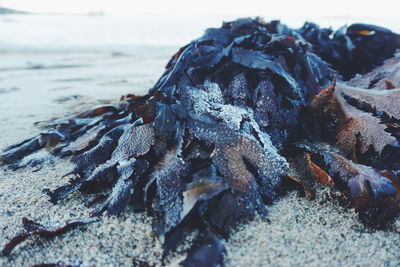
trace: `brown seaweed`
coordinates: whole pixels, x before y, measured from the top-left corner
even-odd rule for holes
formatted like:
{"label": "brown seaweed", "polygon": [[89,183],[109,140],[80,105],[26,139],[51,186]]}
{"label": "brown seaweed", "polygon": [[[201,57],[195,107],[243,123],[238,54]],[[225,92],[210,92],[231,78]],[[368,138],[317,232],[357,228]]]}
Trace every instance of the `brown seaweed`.
{"label": "brown seaweed", "polygon": [[[200,38],[180,49],[167,64],[165,72],[145,96],[126,95],[118,104],[94,108],[76,115],[40,123],[41,127],[49,129],[36,137],[6,148],[0,159],[12,169],[46,163],[41,150],[45,149],[53,156],[70,156],[76,167],[66,175],[72,177],[67,185],[46,191],[52,203],[56,203],[76,191],[87,193],[111,190],[101,207],[92,213],[98,216],[102,214],[117,215],[132,203],[147,210],[157,218],[157,232],[164,247],[164,257],[176,247],[186,232],[197,228],[204,232],[198,240],[205,242],[191,250],[183,265],[212,266],[223,263],[225,251],[218,238],[227,237],[229,227],[241,217],[257,214],[267,217],[267,207],[285,188],[285,176],[301,185],[311,197],[313,190],[296,175],[315,177],[321,184],[350,195],[361,217],[373,227],[382,227],[399,213],[399,192],[394,185],[399,179],[399,90],[399,59],[393,55],[400,46],[400,36],[386,29],[371,25],[357,24],[342,28],[336,32],[308,23],[298,30],[290,29],[277,21],[265,22],[260,19],[241,19],[225,23],[218,29],[210,29]],[[373,73],[366,73],[393,56]],[[349,83],[344,81],[356,75]]]}
{"label": "brown seaweed", "polygon": [[48,238],[63,234],[79,226],[99,221],[99,218],[95,218],[83,220],[76,220],[64,223],[65,224],[53,224],[43,225],[31,220],[27,219],[28,218],[23,218],[22,220],[24,231],[17,235],[8,242],[4,247],[2,251],[2,255],[5,256],[9,255],[12,250],[19,244],[28,238],[35,235]]}

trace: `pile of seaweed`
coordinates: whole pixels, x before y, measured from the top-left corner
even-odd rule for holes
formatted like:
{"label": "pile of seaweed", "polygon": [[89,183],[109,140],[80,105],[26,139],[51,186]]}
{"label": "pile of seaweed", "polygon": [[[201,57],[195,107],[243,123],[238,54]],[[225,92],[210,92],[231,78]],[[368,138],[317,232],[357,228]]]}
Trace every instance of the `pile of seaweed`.
{"label": "pile of seaweed", "polygon": [[[96,107],[81,113],[39,124],[47,129],[37,136],[18,144],[6,148],[0,159],[13,170],[25,166],[41,166],[47,162],[43,154],[44,148],[52,156],[62,157],[70,156],[76,167],[68,174],[71,178],[68,184],[53,190],[46,191],[54,205],[76,191],[91,194],[109,192],[103,204],[93,212],[93,216],[118,215],[130,204],[138,211],[146,210],[156,217],[156,231],[164,247],[164,257],[173,251],[188,231],[199,230],[199,238],[181,265],[205,266],[223,263],[225,250],[219,239],[227,238],[229,229],[238,219],[255,215],[268,216],[266,205],[288,190],[296,188],[312,196],[315,184],[322,184],[341,194],[344,200],[354,206],[362,221],[371,227],[384,228],[400,211],[400,57],[395,54],[400,47],[400,36],[386,29],[372,25],[356,24],[333,31],[308,22],[298,30],[291,29],[277,21],[265,22],[258,18],[224,23],[221,28],[207,30],[203,36],[180,49],[167,64],[165,72],[145,96],[125,95],[118,104]],[[81,224],[90,223],[93,219],[70,222],[58,227],[49,227],[24,219],[25,231],[5,245],[2,255],[8,255],[15,246],[30,235],[53,236]]]}

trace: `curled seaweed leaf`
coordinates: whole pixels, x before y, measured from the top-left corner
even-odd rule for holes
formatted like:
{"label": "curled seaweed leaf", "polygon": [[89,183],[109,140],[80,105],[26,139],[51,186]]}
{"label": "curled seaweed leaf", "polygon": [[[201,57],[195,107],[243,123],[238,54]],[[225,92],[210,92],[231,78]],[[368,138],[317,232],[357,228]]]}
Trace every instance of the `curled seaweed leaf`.
{"label": "curled seaweed leaf", "polygon": [[313,175],[316,179],[319,182],[323,185],[327,186],[331,186],[334,185],[334,181],[333,180],[328,173],[315,164],[311,159],[311,158],[310,154],[306,153],[305,156],[306,156],[306,160]]}
{"label": "curled seaweed leaf", "polygon": [[[389,153],[393,155],[388,161],[393,163],[398,162],[394,155],[398,155],[399,142],[400,112],[400,89],[387,90],[367,89],[359,88],[342,84],[335,84],[321,92],[318,96],[314,97],[311,106],[313,110],[322,112],[326,122],[332,122],[337,125],[336,130],[336,138],[338,147],[347,155],[351,156],[353,160],[369,164],[378,167],[384,166]],[[366,80],[380,72],[382,68],[387,69],[391,67],[392,72],[387,72],[385,76],[393,76],[398,75],[400,58],[397,57],[389,61],[384,65],[371,73],[367,74],[367,78],[356,78],[349,83],[355,85],[358,83],[364,86]],[[378,159],[371,161],[366,155],[373,153],[375,156],[369,158]]]}
{"label": "curled seaweed leaf", "polygon": [[211,199],[229,187],[223,183],[222,180],[206,179],[201,178],[187,185],[187,189],[183,193],[183,206],[181,214],[181,219],[183,219],[193,208],[196,204],[202,201],[206,201]]}
{"label": "curled seaweed leaf", "polygon": [[303,148],[310,154],[306,154],[307,161],[312,162],[312,172],[316,180],[320,180],[320,172],[315,172],[315,167],[324,172],[335,180],[335,186],[340,190],[345,190],[352,199],[354,206],[360,217],[366,224],[378,227],[383,227],[400,212],[399,200],[398,196],[399,192],[394,183],[381,172],[368,166],[355,163],[341,155],[332,148],[326,145],[313,144],[311,145],[299,145]]}
{"label": "curled seaweed leaf", "polygon": [[203,238],[201,244],[197,244],[197,247],[195,247],[189,252],[187,257],[179,265],[187,267],[190,266],[198,267],[203,266],[220,266],[224,264],[224,260],[226,253],[226,251],[220,240],[215,236],[210,234]]}

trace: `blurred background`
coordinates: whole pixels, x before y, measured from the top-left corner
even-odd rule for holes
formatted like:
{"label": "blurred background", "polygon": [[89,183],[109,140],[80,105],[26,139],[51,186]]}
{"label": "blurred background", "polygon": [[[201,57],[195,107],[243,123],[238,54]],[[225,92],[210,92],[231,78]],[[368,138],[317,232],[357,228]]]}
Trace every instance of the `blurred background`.
{"label": "blurred background", "polygon": [[0,17],[0,49],[9,46],[42,47],[42,46],[61,47],[98,46],[99,47],[141,45],[164,46],[181,46],[201,35],[205,28],[220,26],[222,21],[231,20],[240,17],[249,17],[262,16],[267,20],[278,19],[292,27],[299,27],[306,21],[313,21],[325,27],[331,26],[334,28],[355,22],[364,22],[381,25],[400,32],[399,0],[365,1],[336,0],[332,1],[310,0],[291,1],[251,0],[242,1],[220,0],[199,0],[195,1],[173,0],[74,0],[1,0],[0,7],[12,9],[29,13],[25,14],[10,14]]}

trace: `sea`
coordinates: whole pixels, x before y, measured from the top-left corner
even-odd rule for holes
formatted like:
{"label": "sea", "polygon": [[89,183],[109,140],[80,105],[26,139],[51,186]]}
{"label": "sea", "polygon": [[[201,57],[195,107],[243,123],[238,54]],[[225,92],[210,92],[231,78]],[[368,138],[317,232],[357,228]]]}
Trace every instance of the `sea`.
{"label": "sea", "polygon": [[[138,46],[166,46],[179,47],[202,35],[206,28],[221,26],[223,21],[231,21],[241,16],[235,15],[198,15],[194,16],[155,14],[125,15],[92,14],[82,15],[49,14],[13,14],[0,16],[0,50],[17,49],[73,49],[111,49]],[[306,20],[317,23],[321,26],[336,29],[344,25],[348,25],[355,22],[361,22],[383,26],[400,33],[400,19],[375,18],[344,16],[320,17],[286,16],[274,17],[266,15],[262,17],[266,20],[277,19],[293,28],[301,27]]]}

